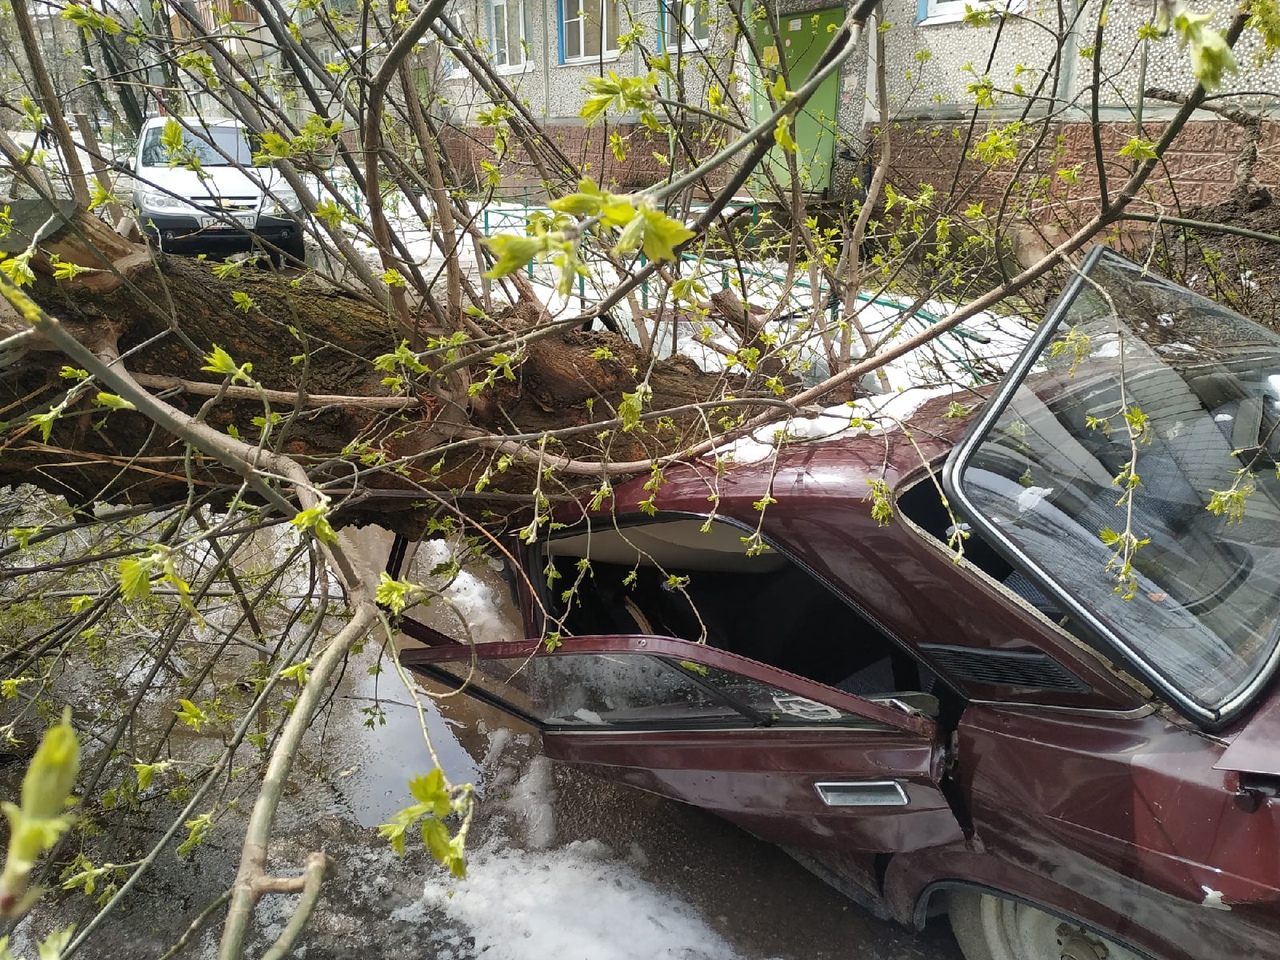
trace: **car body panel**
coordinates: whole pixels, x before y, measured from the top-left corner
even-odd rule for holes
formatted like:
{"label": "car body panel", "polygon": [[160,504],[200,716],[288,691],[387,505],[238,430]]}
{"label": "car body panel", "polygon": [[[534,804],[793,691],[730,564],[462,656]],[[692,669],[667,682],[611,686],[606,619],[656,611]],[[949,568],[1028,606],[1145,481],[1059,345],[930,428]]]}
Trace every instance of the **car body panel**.
{"label": "car body panel", "polygon": [[[544,753],[604,777],[716,812],[770,841],[812,850],[838,851],[846,847],[893,851],[952,842],[963,836],[957,819],[939,786],[945,764],[934,721],[899,706],[863,699],[703,645],[668,637],[573,637],[548,653],[538,641],[487,644],[473,648],[449,645],[404,650],[401,660],[412,669],[455,687],[467,684],[487,701],[543,729]],[[693,683],[724,673],[767,688],[775,705],[793,697],[787,708],[801,715],[751,718],[750,711],[730,715],[688,711],[686,691],[673,689],[669,696],[680,708],[658,714],[661,696],[628,703],[606,714],[594,698],[548,704],[546,683],[574,678],[589,687],[611,669],[626,674],[621,657],[635,659],[657,657],[686,669]],[[635,676],[659,687],[663,680],[649,672]],[[602,700],[625,698],[625,692],[608,689]],[[728,688],[735,697],[741,688],[736,680]],[[566,664],[562,673],[550,668],[557,662]]]}
{"label": "car body panel", "polygon": [[[1209,959],[1228,955],[1266,957],[1280,956],[1280,802],[1268,799],[1255,808],[1240,807],[1228,775],[1212,768],[1223,752],[1223,744],[1158,714],[1138,718],[1072,715],[972,704],[960,723],[959,766],[963,788],[985,856],[1026,869],[1075,894],[1080,902],[1123,906],[1115,926],[1086,911],[1083,919],[1158,956]],[[991,882],[1003,892],[1026,895],[1020,887]]]}
{"label": "car body panel", "polygon": [[[1219,770],[1258,775],[1263,778],[1280,780],[1280,690],[1273,689],[1262,705],[1234,731],[1227,734],[1231,743],[1214,766]],[[1273,789],[1280,787],[1280,782],[1267,784]]]}

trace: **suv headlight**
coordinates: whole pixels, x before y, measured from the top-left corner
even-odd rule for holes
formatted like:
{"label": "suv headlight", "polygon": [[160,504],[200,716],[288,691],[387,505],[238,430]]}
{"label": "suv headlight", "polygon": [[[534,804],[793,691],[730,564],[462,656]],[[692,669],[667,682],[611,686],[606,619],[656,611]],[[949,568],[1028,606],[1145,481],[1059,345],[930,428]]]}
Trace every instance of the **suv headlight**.
{"label": "suv headlight", "polygon": [[266,197],[264,205],[266,214],[273,216],[296,217],[301,211],[302,206],[300,201],[291,189],[284,186],[280,186],[273,189],[271,194]]}
{"label": "suv headlight", "polygon": [[150,191],[144,191],[139,194],[138,200],[139,206],[143,211],[170,212],[178,213],[195,212],[195,208],[189,203],[179,198],[162,193]]}

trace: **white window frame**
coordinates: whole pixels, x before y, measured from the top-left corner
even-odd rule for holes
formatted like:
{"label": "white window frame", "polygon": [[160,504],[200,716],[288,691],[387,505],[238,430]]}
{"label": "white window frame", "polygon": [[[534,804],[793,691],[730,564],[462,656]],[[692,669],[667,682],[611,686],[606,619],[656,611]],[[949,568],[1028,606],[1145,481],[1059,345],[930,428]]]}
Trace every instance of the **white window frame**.
{"label": "white window frame", "polygon": [[950,0],[919,0],[917,26],[956,23],[962,21],[966,13],[966,3],[978,10],[989,7],[995,12],[1002,10],[1012,14],[1022,13],[1027,7],[1026,0]]}
{"label": "white window frame", "polygon": [[963,20],[966,10],[966,0],[923,0],[920,4],[920,12],[924,15],[917,21],[917,25],[928,25],[950,23],[955,23]]}
{"label": "white window frame", "polygon": [[[489,7],[493,61],[498,74],[521,73],[534,69],[528,44],[529,30],[528,9],[524,0],[491,0]],[[518,30],[518,37],[510,37],[511,13],[513,7],[516,13]]]}
{"label": "white window frame", "polygon": [[[583,7],[587,0],[560,0],[559,39],[562,53],[561,64],[578,64],[617,59],[619,55],[618,47],[609,48],[611,25],[616,36],[618,31],[616,23],[611,23],[618,18],[618,0],[600,0],[600,24],[590,22]],[[600,30],[600,42],[601,50],[599,54],[584,54],[589,31]],[[576,55],[569,52],[571,31],[576,31],[579,51]]]}
{"label": "white window frame", "polygon": [[[663,18],[663,49],[668,52],[679,49],[696,50],[705,48],[711,41],[710,11],[713,0],[662,0]],[[679,23],[675,16],[675,10],[678,6],[684,23]],[[699,11],[706,9],[707,19],[699,20]],[[704,36],[697,35],[700,28]]]}

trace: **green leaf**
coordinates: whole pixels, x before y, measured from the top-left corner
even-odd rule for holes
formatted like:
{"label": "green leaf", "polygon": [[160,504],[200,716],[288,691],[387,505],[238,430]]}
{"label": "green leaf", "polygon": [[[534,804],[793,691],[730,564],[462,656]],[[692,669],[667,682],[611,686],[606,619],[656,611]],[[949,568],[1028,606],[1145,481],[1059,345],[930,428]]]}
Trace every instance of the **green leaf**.
{"label": "green leaf", "polygon": [[[81,766],[78,740],[70,721],[71,711],[69,707],[64,710],[61,722],[47,730],[22,780],[20,806],[9,802],[0,804],[9,826],[8,846],[3,871],[0,875],[0,900],[6,904],[5,917],[14,919],[26,912],[40,896],[40,891],[28,889],[30,874],[40,856],[54,845],[73,823],[65,813],[72,800],[72,791]],[[7,940],[0,941],[0,957],[7,953]]]}
{"label": "green leaf", "polygon": [[620,77],[611,69],[607,77],[588,77],[583,88],[589,93],[579,114],[590,125],[605,115],[610,108],[620,112],[636,112],[646,126],[656,122],[652,109],[658,97],[656,73],[652,72],[643,77]]}
{"label": "green leaf", "polygon": [[161,134],[161,143],[172,164],[176,162],[178,156],[184,148],[184,132],[182,126],[176,119],[171,118],[166,121]]}
{"label": "green leaf", "polygon": [[253,298],[246,293],[239,291],[233,291],[232,297],[237,309],[247,314],[256,304]]}
{"label": "green leaf", "polygon": [[418,355],[410,349],[407,340],[402,340],[394,352],[380,355],[373,361],[375,369],[393,374],[400,367],[419,373],[429,372],[429,367],[418,359]]}
{"label": "green leaf", "polygon": [[126,601],[133,601],[142,599],[150,595],[150,582],[155,558],[150,554],[140,557],[123,558],[118,567],[122,595]]}
{"label": "green leaf", "polygon": [[33,414],[28,417],[29,421],[39,427],[43,439],[46,443],[50,438],[52,427],[65,410],[65,403],[61,403],[42,414]]}
{"label": "green leaf", "polygon": [[96,396],[96,402],[101,406],[114,410],[137,410],[136,406],[131,402],[115,394],[106,392],[98,392]]}
{"label": "green leaf", "polygon": [[164,770],[171,766],[172,761],[161,761],[153,764],[137,763],[131,765],[136,772],[138,783],[138,791],[142,792],[149,788],[154,779],[155,774]]}
{"label": "green leaf", "polygon": [[74,924],[63,928],[56,929],[36,945],[38,960],[60,960],[70,943],[75,930]]}
{"label": "green leaf", "polygon": [[302,531],[312,531],[321,542],[328,544],[333,544],[337,542],[337,534],[326,517],[329,510],[328,504],[323,503],[301,511],[290,521],[293,526]]}
{"label": "green leaf", "polygon": [[405,838],[406,824],[400,823],[381,824],[378,829],[380,835],[389,841],[395,853],[400,856],[404,856],[405,848]]}
{"label": "green leaf", "polygon": [[1139,161],[1158,159],[1154,142],[1145,140],[1138,137],[1132,137],[1120,151],[1120,156],[1127,156]]}
{"label": "green leaf", "polygon": [[175,712],[178,719],[198,732],[201,726],[209,721],[208,715],[191,701],[186,699],[180,699],[181,709]]}
{"label": "green leaf", "polygon": [[305,686],[309,678],[309,669],[312,662],[310,658],[304,660],[290,666],[279,671],[279,676],[283,679],[293,680],[300,686]]}
{"label": "green leaf", "polygon": [[602,204],[599,194],[593,195],[581,192],[552,200],[549,204],[550,208],[557,212],[582,217],[595,216],[600,212]]}
{"label": "green leaf", "polygon": [[1173,18],[1173,27],[1178,36],[1180,49],[1190,47],[1190,64],[1194,74],[1206,91],[1212,92],[1219,87],[1226,73],[1237,73],[1238,69],[1233,53],[1220,32],[1208,26],[1213,14],[1198,14],[1184,10]]}
{"label": "green leaf", "polygon": [[21,795],[21,810],[25,817],[36,819],[60,819],[64,814],[80,768],[80,750],[75,731],[71,723],[71,707],[66,707],[60,721],[45,732],[22,782]]}
{"label": "green leaf", "polygon": [[639,248],[642,244],[646,228],[646,220],[641,216],[634,216],[623,228],[614,249],[620,253],[629,253]]}
{"label": "green leaf", "polygon": [[424,776],[415,777],[408,783],[411,795],[430,810],[435,817],[443,818],[451,812],[452,806],[450,794],[441,769],[437,767]]}
{"label": "green leaf", "polygon": [[424,844],[435,860],[443,864],[447,864],[452,852],[449,833],[446,825],[439,820],[432,818],[427,818],[422,821],[421,832]]}
{"label": "green leaf", "polygon": [[607,193],[603,195],[600,211],[601,222],[607,227],[627,226],[637,216],[637,211],[631,196]]}
{"label": "green leaf", "polygon": [[[79,274],[86,271],[87,268],[82,267],[70,261],[63,260],[54,253],[50,258],[54,268],[54,278],[59,282],[73,279]],[[93,209],[92,204],[90,209]]]}
{"label": "green leaf", "polygon": [[94,32],[101,32],[111,36],[120,33],[122,29],[121,23],[113,17],[104,14],[95,9],[88,4],[73,3],[68,5],[62,10],[61,18],[73,24],[81,29],[88,35]]}
{"label": "green leaf", "polygon": [[646,384],[640,384],[634,393],[623,393],[621,401],[618,406],[618,411],[623,423],[622,431],[627,432],[641,427],[640,418],[646,402],[652,394],[651,388]]}
{"label": "green leaf", "polygon": [[344,214],[342,210],[333,200],[327,199],[318,202],[315,211],[316,217],[324,222],[332,229],[339,229],[344,219]]}
{"label": "green leaf", "polygon": [[1275,0],[1253,0],[1250,4],[1250,17],[1247,23],[1249,28],[1257,31],[1261,36],[1263,48],[1256,56],[1255,63],[1261,65],[1269,61],[1280,48],[1280,4]]}
{"label": "green leaf", "polygon": [[33,253],[29,250],[21,254],[0,260],[0,269],[10,280],[17,287],[29,286],[35,282],[35,276],[29,265]]}
{"label": "green leaf", "polygon": [[231,377],[233,383],[240,379],[246,382],[252,382],[249,375],[253,369],[251,361],[238,366],[227,352],[215,343],[211,352],[204,357],[205,365],[200,368],[204,371]]}
{"label": "green leaf", "polygon": [[177,853],[180,858],[185,857],[191,853],[201,844],[207,833],[211,830],[213,825],[211,815],[207,813],[200,815],[193,819],[185,821],[184,825],[189,829],[189,835],[177,848]]}
{"label": "green leaf", "polygon": [[375,597],[377,603],[390,609],[392,613],[397,615],[401,614],[408,604],[414,587],[409,581],[392,579],[386,572],[382,570]]}
{"label": "green leaf", "polygon": [[645,208],[641,211],[645,222],[643,245],[645,255],[651,260],[661,261],[678,259],[674,249],[694,237],[695,233],[676,220],[657,210]]}
{"label": "green leaf", "polygon": [[228,258],[223,263],[212,266],[212,271],[217,278],[222,279],[239,279],[241,262],[232,260]]}
{"label": "green leaf", "polygon": [[775,142],[786,151],[790,153],[797,153],[797,145],[790,131],[791,121],[788,116],[779,117],[775,126],[774,135]]}
{"label": "green leaf", "polygon": [[527,265],[538,254],[544,250],[545,246],[541,238],[507,234],[501,234],[484,240],[485,244],[497,257],[496,263],[483,276],[494,279],[503,277]]}

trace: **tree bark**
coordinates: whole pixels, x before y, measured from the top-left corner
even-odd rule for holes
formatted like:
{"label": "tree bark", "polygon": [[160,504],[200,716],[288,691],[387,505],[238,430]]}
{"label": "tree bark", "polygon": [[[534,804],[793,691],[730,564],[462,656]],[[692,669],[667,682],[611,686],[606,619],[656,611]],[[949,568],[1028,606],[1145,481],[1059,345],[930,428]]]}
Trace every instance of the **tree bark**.
{"label": "tree bark", "polygon": [[[735,385],[677,358],[652,367],[633,344],[615,335],[566,326],[555,336],[527,342],[511,370],[473,397],[452,398],[424,377],[393,394],[372,361],[396,350],[404,334],[384,310],[304,277],[279,275],[247,265],[221,280],[205,262],[161,255],[124,240],[91,215],[80,213],[39,242],[34,299],[100,357],[117,351],[130,374],[188,414],[203,412],[208,424],[256,442],[266,420],[277,419],[265,443],[305,464],[315,481],[329,481],[343,523],[376,522],[414,535],[437,508],[429,494],[450,496],[470,513],[507,513],[526,501],[539,480],[536,466],[516,462],[494,469],[502,438],[569,430],[555,450],[565,456],[627,461],[671,454],[706,436],[706,413],[694,410],[659,429],[636,429],[604,442],[591,425],[608,423],[644,377],[654,391],[649,410],[711,401]],[[240,489],[240,478],[209,458],[189,455],[184,444],[154,428],[139,412],[107,409],[96,400],[100,386],[80,388],[63,355],[46,343],[23,341],[7,354],[0,346],[0,416],[12,426],[0,457],[0,485],[33,483],[78,503],[166,502],[187,497],[189,466],[198,494],[224,504]],[[249,362],[256,385],[225,385],[221,376],[201,369],[216,344],[238,364]],[[547,321],[515,311],[492,322],[489,334],[502,337]],[[27,323],[11,311],[0,315],[0,341],[22,332]],[[67,404],[46,437],[32,418]],[[58,260],[89,268],[68,281],[53,278]],[[485,496],[475,495],[476,482],[488,470],[491,476]],[[470,417],[458,425],[455,410],[470,402]],[[481,376],[493,367],[483,360],[475,373]],[[378,466],[401,461],[396,470]],[[428,366],[444,360],[425,356]]]}

